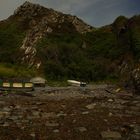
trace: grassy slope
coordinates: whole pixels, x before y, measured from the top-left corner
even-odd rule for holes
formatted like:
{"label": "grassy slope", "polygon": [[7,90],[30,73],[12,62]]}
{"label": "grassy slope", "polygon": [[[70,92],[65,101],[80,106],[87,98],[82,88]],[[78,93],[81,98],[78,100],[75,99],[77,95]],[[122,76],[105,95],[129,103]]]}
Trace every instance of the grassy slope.
{"label": "grassy slope", "polygon": [[29,77],[34,76],[36,72],[32,69],[30,68],[31,69],[21,66],[17,65],[0,63],[0,77],[3,78],[12,78],[16,77],[20,78],[27,77],[25,78]]}

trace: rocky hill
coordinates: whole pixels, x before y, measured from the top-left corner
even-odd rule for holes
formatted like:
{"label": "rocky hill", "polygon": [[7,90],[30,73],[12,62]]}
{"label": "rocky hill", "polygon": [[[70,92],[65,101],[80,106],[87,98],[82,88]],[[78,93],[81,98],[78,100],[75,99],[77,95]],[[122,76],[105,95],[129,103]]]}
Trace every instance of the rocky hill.
{"label": "rocky hill", "polygon": [[23,27],[26,31],[26,37],[25,37],[22,45],[20,49],[24,51],[24,56],[22,57],[22,61],[25,62],[25,61],[29,63],[29,65],[36,65],[38,69],[39,68],[41,64],[41,61],[35,59],[36,54],[36,50],[34,47],[38,41],[39,40],[44,37],[51,33],[83,33],[89,31],[90,31],[94,28],[85,23],[80,19],[75,16],[67,15],[56,11],[52,9],[45,8],[37,4],[33,4],[29,2],[26,2],[18,8],[10,19],[14,19],[18,22],[22,24]]}
{"label": "rocky hill", "polygon": [[118,80],[123,79],[122,82],[131,81],[130,78],[133,77],[133,80],[137,79],[139,74],[140,46],[140,16],[135,16],[129,19],[125,17],[121,16],[119,17],[111,24],[97,29],[87,24],[83,21],[77,17],[59,12],[52,9],[45,8],[37,4],[33,4],[28,2],[26,2],[18,8],[13,15],[6,20],[0,22],[0,76],[19,76],[44,75],[47,79],[58,80],[67,79],[71,78],[89,81],[94,81],[107,80],[114,81]]}
{"label": "rocky hill", "polygon": [[36,66],[39,67],[41,62],[36,60],[35,58],[36,54],[36,50],[34,47],[35,45],[38,41],[39,40],[48,34],[53,33],[83,33],[89,31],[90,31],[94,28],[85,23],[80,19],[75,16],[67,15],[56,11],[52,9],[45,8],[37,4],[33,4],[29,2],[26,2],[18,8],[10,18],[5,21],[1,22],[1,27],[6,25],[7,23],[7,26],[15,26],[21,30],[24,34],[25,36],[21,46],[20,47],[23,53],[22,54],[22,60],[23,62],[27,62],[30,66],[34,65],[38,65]]}

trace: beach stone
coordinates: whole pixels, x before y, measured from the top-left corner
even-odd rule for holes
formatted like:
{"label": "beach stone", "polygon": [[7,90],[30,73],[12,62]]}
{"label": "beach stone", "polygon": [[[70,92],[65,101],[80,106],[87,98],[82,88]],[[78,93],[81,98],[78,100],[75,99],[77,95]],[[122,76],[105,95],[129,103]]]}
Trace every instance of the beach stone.
{"label": "beach stone", "polygon": [[36,136],[34,132],[33,131],[30,135],[31,137],[35,137]]}
{"label": "beach stone", "polygon": [[34,111],[31,113],[35,116],[39,116],[38,117],[40,116],[40,112],[38,111]]}
{"label": "beach stone", "polygon": [[96,105],[96,103],[93,103],[88,105],[85,107],[89,109],[94,109]]}
{"label": "beach stone", "polygon": [[15,109],[20,109],[22,107],[20,105],[16,105]]}
{"label": "beach stone", "polygon": [[76,123],[76,122],[75,118],[72,122],[72,123]]}
{"label": "beach stone", "polygon": [[110,111],[109,116],[111,117],[113,115]]}
{"label": "beach stone", "polygon": [[119,88],[114,91],[117,93],[121,91],[121,88]]}
{"label": "beach stone", "polygon": [[107,138],[120,139],[121,138],[121,134],[119,132],[113,131],[105,131],[101,132],[102,139],[103,138]]}
{"label": "beach stone", "polygon": [[4,107],[3,110],[9,112],[11,111],[11,109],[7,107]]}
{"label": "beach stone", "polygon": [[108,99],[108,102],[113,102],[113,99]]}
{"label": "beach stone", "polygon": [[52,131],[55,133],[59,133],[59,131],[60,130],[56,129]]}
{"label": "beach stone", "polygon": [[37,102],[36,105],[43,105],[43,103],[41,102]]}
{"label": "beach stone", "polygon": [[57,115],[53,112],[48,112],[50,113],[44,113],[43,112],[42,117],[47,118],[55,118],[56,116]]}
{"label": "beach stone", "polygon": [[16,121],[20,118],[17,116],[10,116],[10,119],[14,121]]}
{"label": "beach stone", "polygon": [[82,112],[82,115],[86,115],[90,113],[87,111],[84,112]]}
{"label": "beach stone", "polygon": [[5,111],[0,111],[0,117],[6,116],[9,115],[9,112]]}
{"label": "beach stone", "polygon": [[56,115],[58,116],[56,117],[60,117],[67,116],[67,114],[66,114],[62,111]]}
{"label": "beach stone", "polygon": [[80,132],[84,132],[88,130],[84,127],[79,127],[77,128]]}
{"label": "beach stone", "polygon": [[58,127],[60,125],[57,123],[49,123],[49,122],[45,124],[46,126],[51,127]]}
{"label": "beach stone", "polygon": [[32,110],[38,110],[38,107],[36,106],[31,107]]}
{"label": "beach stone", "polygon": [[29,123],[29,120],[22,120],[22,123]]}
{"label": "beach stone", "polygon": [[10,126],[9,125],[9,124],[10,123],[6,122],[1,126],[6,127]]}

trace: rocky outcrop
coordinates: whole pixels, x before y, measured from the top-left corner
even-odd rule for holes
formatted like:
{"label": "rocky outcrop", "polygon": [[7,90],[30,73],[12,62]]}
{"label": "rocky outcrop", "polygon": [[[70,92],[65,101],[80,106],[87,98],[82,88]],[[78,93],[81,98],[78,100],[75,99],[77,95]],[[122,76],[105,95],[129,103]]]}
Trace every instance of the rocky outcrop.
{"label": "rocky outcrop", "polygon": [[121,78],[121,85],[123,85],[128,91],[133,93],[134,94],[140,95],[140,65],[134,66],[133,65],[129,63],[123,62],[123,64],[121,66],[120,76]]}
{"label": "rocky outcrop", "polygon": [[52,9],[46,8],[43,7],[37,4],[33,4],[29,2],[26,2],[18,8],[14,13],[14,16],[18,17],[17,19],[25,25],[23,26],[27,26],[27,32],[26,37],[23,42],[23,46],[22,44],[21,49],[23,52],[22,63],[28,63],[30,67],[31,66],[35,65],[39,68],[40,64],[41,66],[41,61],[36,58],[36,54],[37,52],[35,47],[34,47],[36,44],[42,37],[47,36],[47,34],[55,32],[76,32],[83,33],[91,31],[93,28],[85,23],[80,19],[75,16],[67,15],[60,12],[58,12]]}
{"label": "rocky outcrop", "polygon": [[131,75],[132,78],[131,79],[133,83],[134,91],[134,93],[140,95],[140,65],[136,67],[132,72],[132,77]]}
{"label": "rocky outcrop", "polygon": [[30,26],[31,26],[33,27],[29,30],[28,31],[26,37],[23,42],[23,45],[21,46],[21,50],[24,51],[24,55],[22,59],[22,62],[26,62],[30,65],[28,66],[36,65],[38,69],[38,62],[40,65],[41,61],[36,59],[36,55],[37,51],[36,50],[35,45],[38,41],[40,39],[48,33],[51,33],[53,30],[47,25],[47,21],[46,23],[44,18],[42,18],[42,20],[38,23],[37,24],[35,20],[32,21]]}
{"label": "rocky outcrop", "polygon": [[82,33],[89,31],[90,31],[94,28],[92,26],[88,25],[83,21],[75,16],[70,15],[61,13],[49,8],[45,8],[41,6],[38,4],[33,4],[29,2],[26,2],[18,8],[14,13],[14,15],[21,16],[19,17],[24,18],[30,20],[36,19],[35,20],[39,22],[41,21],[39,20],[43,18],[44,20],[45,21],[40,23],[42,23],[46,25],[47,23],[50,24],[50,23],[54,25],[55,27],[58,26],[63,23],[68,23],[72,24],[75,28],[77,32]]}
{"label": "rocky outcrop", "polygon": [[71,20],[71,22],[75,27],[77,31],[82,33],[89,32],[94,28],[92,27],[89,25],[88,25],[85,23],[80,19],[75,16],[70,16],[70,14],[67,18],[70,22]]}

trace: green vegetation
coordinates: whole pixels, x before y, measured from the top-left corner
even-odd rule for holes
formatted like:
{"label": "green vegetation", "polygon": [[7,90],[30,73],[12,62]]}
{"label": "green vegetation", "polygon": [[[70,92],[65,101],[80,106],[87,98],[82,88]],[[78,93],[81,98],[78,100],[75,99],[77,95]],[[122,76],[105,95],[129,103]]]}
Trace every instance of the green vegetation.
{"label": "green vegetation", "polygon": [[25,78],[33,76],[37,73],[36,72],[33,68],[31,69],[30,67],[30,69],[23,66],[14,65],[10,64],[0,64],[0,77],[3,78],[14,78],[14,77],[18,78],[22,78],[27,77]]}
{"label": "green vegetation", "polygon": [[104,31],[104,29],[99,29],[91,33],[87,33],[85,36],[85,40],[89,45],[88,49],[87,47],[88,54],[90,57],[94,59],[95,58],[99,56],[99,57],[103,57],[111,59],[113,59],[113,60],[117,58],[121,55],[122,51],[120,47],[119,49],[117,46],[117,42],[116,35],[112,32],[108,31]]}
{"label": "green vegetation", "polygon": [[[38,54],[38,56],[43,61],[44,65],[43,69],[47,79],[53,80],[57,80],[74,79],[86,81],[110,81],[114,82],[119,80],[119,71],[118,67],[125,58],[127,62],[128,61],[133,61],[131,57],[132,56],[138,60],[140,53],[139,48],[140,50],[139,43],[140,39],[139,34],[140,34],[139,25],[136,26],[134,25],[131,27],[128,26],[128,19],[122,16],[119,16],[112,25],[103,27],[95,30],[92,32],[86,33],[82,35],[78,34],[55,33],[47,36],[40,40],[36,46]],[[133,26],[136,28],[132,28]]]}
{"label": "green vegetation", "polygon": [[131,30],[131,42],[132,40],[131,44],[133,45],[131,45],[134,52],[134,57],[135,55],[136,60],[140,59],[140,27],[136,27],[132,29]]}
{"label": "green vegetation", "polygon": [[[91,39],[97,43],[94,47],[94,42],[90,42],[91,38],[89,39],[89,35],[91,37],[91,36],[95,37],[94,32],[92,33],[88,33],[84,35],[76,34],[56,34],[50,35],[43,39],[39,41],[36,47],[38,51],[38,55],[44,63],[44,65],[43,69],[47,79],[53,80],[57,80],[74,79],[86,81],[92,81],[105,80],[106,78],[111,79],[117,78],[118,77],[114,73],[110,73],[109,69],[107,66],[107,62],[108,64],[109,60],[105,61],[104,60],[106,56],[108,49],[104,47],[109,47],[111,48],[109,44],[111,39],[116,37],[108,38],[112,35],[109,34],[108,36],[103,34],[102,37],[109,40],[106,40],[103,45],[101,41],[103,39],[97,35],[97,39]],[[110,53],[108,57],[111,57],[111,49],[109,49]],[[99,59],[99,54],[101,59]],[[113,46],[112,49],[114,49]],[[86,44],[83,43],[85,42]]]}
{"label": "green vegetation", "polygon": [[24,39],[25,35],[25,31],[21,30],[21,29],[19,26],[18,22],[12,21],[5,21],[0,24],[0,77],[30,77],[33,75],[35,75],[35,70],[32,69],[34,68],[28,69],[27,66],[20,65],[20,61],[21,53],[19,49],[19,47],[21,47],[23,39]]}
{"label": "green vegetation", "polygon": [[5,63],[10,63],[14,64],[18,62],[17,60],[18,60],[20,56],[19,47],[20,47],[25,36],[25,33],[21,30],[19,28],[17,23],[13,21],[10,22],[6,21],[0,24],[0,63],[4,62]]}
{"label": "green vegetation", "polygon": [[[140,56],[140,16],[136,16],[130,19],[121,16],[116,19],[112,25],[109,25],[84,34],[76,33],[75,29],[71,29],[71,32],[66,29],[69,25],[68,23],[65,23],[64,28],[62,28],[63,31],[59,30],[57,33],[57,28],[53,33],[49,34],[44,37],[35,45],[37,52],[36,58],[41,60],[42,64],[41,69],[38,70],[39,75],[45,75],[49,82],[55,84],[61,83],[63,85],[67,79],[73,79],[85,81],[92,81],[96,82],[101,81],[109,81],[114,82],[118,81],[120,77],[120,72],[119,74],[120,67],[124,61],[130,64],[132,64],[128,62],[138,63]],[[15,19],[11,20],[0,23],[0,76],[7,77],[13,77],[32,76],[36,74],[36,70],[33,68],[28,69],[28,66],[23,66],[19,65],[21,60],[20,56],[22,53],[19,49],[26,34],[26,30],[29,28],[28,25],[21,21],[19,24]],[[23,28],[25,24],[26,28]]]}

